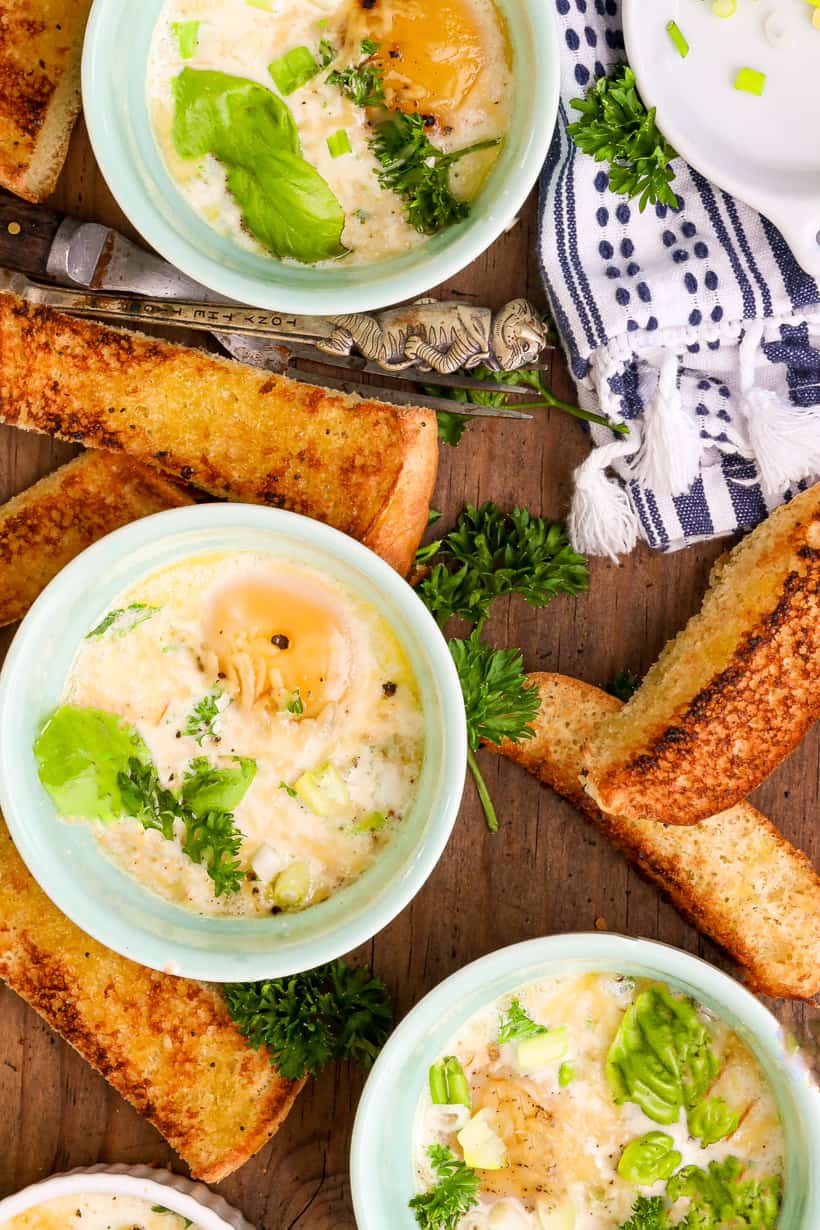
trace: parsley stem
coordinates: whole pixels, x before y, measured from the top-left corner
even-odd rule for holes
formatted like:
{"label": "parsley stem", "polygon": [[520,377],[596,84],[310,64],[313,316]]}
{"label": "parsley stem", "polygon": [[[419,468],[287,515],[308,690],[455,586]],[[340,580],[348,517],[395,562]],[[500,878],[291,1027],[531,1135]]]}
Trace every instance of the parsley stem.
{"label": "parsley stem", "polygon": [[607,418],[562,401],[551,394],[545,395],[542,401],[520,403],[509,401],[509,405],[517,410],[539,409],[549,407],[558,409],[578,419],[607,427],[618,434],[623,435],[629,434],[629,427],[625,424],[614,424]]}
{"label": "parsley stem", "polygon": [[493,833],[498,832],[498,822],[497,815],[484,779],[473,751],[468,747],[467,755],[468,763],[484,813],[488,828]]}

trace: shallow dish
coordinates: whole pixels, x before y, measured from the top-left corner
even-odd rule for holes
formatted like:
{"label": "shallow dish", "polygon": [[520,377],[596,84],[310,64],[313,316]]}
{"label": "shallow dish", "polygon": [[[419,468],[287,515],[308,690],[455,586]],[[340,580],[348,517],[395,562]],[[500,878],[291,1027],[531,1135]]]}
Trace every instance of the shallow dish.
{"label": "shallow dish", "polygon": [[0,1201],[0,1226],[4,1226],[14,1217],[49,1201],[63,1197],[100,1194],[135,1198],[167,1209],[194,1223],[198,1230],[252,1230],[250,1224],[222,1198],[214,1194],[205,1186],[164,1170],[144,1166],[103,1165],[52,1176]]}
{"label": "shallow dish", "polygon": [[606,971],[663,981],[673,990],[689,994],[729,1025],[756,1057],[775,1095],[785,1137],[784,1201],[777,1230],[814,1230],[820,1222],[820,1095],[800,1057],[790,1049],[778,1022],[755,998],[727,976],[693,956],[662,944],[610,934],[593,933],[553,936],[502,949],[467,966],[437,987],[407,1016],[385,1046],[367,1082],[357,1115],[351,1149],[351,1172],[354,1206],[359,1230],[409,1230],[417,1224],[407,1202],[415,1192],[412,1144],[415,1116],[430,1064],[440,1056],[462,1025],[480,1009],[525,984],[561,975]]}
{"label": "shallow dish", "polygon": [[460,271],[487,249],[513,222],[537,178],[552,137],[558,102],[558,45],[553,7],[538,0],[498,0],[498,6],[508,23],[518,84],[509,132],[496,165],[473,206],[470,218],[400,256],[374,264],[316,268],[289,264],[248,251],[216,233],[184,200],[167,170],[153,134],[146,88],[147,67],[153,31],[164,0],[144,0],[138,7],[129,0],[96,0],[89,22],[83,56],[83,98],[86,121],[97,161],[118,203],[147,241],[180,269],[214,291],[241,302],[272,309],[325,315],[371,310],[417,296]]}
{"label": "shallow dish", "polygon": [[[311,968],[348,951],[377,933],[410,901],[432,871],[451,833],[463,787],[466,759],[466,735],[461,689],[450,653],[434,621],[410,587],[382,560],[353,540],[317,522],[282,511],[239,505],[203,505],[162,513],[126,527],[89,548],[49,585],[20,626],[0,677],[0,804],[20,853],[45,892],[78,926],[115,951],[153,968],[204,980],[227,981],[272,977]],[[119,593],[143,578],[185,558],[211,553],[249,550],[269,553],[324,573],[352,589],[388,619],[402,645],[418,685],[424,722],[424,761],[415,800],[390,843],[356,881],[302,912],[257,918],[204,917],[161,898],[106,859],[88,827],[61,820],[39,780],[33,746],[45,718],[57,707],[76,649]]]}

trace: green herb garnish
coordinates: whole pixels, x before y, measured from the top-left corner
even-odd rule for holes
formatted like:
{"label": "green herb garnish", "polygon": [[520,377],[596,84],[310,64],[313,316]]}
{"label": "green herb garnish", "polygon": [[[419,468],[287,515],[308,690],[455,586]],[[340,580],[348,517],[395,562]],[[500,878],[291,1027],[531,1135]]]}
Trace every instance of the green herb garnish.
{"label": "green herb garnish", "polygon": [[744,1165],[738,1158],[731,1156],[721,1162],[712,1161],[706,1170],[693,1165],[686,1166],[669,1180],[666,1190],[667,1198],[673,1202],[683,1197],[688,1197],[692,1204],[686,1217],[680,1224],[680,1230],[719,1230],[723,1227],[730,1227],[734,1230],[774,1230],[779,1217],[782,1181],[776,1176],[760,1179],[744,1178]]}
{"label": "green herb garnish", "polygon": [[295,716],[302,716],[304,713],[304,703],[301,697],[301,693],[298,687],[291,695],[289,700],[286,706],[287,712]]}
{"label": "green herb garnish", "polygon": [[255,1050],[264,1046],[281,1075],[286,1079],[298,1080],[308,1075],[317,1075],[332,1060],[348,1059],[366,1068],[371,1066],[390,1032],[392,1013],[388,994],[382,981],[372,976],[366,967],[353,968],[338,960],[308,972],[278,979],[246,984],[231,984],[224,989],[229,1013],[240,1032]]}
{"label": "green herb garnish", "polygon": [[582,151],[609,165],[609,186],[614,193],[637,199],[640,212],[649,204],[662,203],[676,210],[678,202],[672,186],[675,174],[670,164],[678,155],[657,128],[655,107],[647,111],[637,92],[635,75],[631,68],[622,63],[607,77],[597,78],[584,99],[572,99],[571,106],[580,112],[581,118],[568,126],[568,132]]}
{"label": "green herb garnish", "polygon": [[618,670],[609,683],[604,686],[603,690],[625,703],[629,701],[640,685],[640,677],[629,669]]}
{"label": "green herb garnish", "polygon": [[636,1199],[631,1215],[628,1221],[622,1224],[619,1230],[671,1230],[671,1224],[668,1218],[664,1203],[663,1197],[659,1196],[648,1197],[640,1194]]}
{"label": "green herb garnish", "polygon": [[185,814],[186,828],[182,844],[183,852],[196,863],[204,865],[214,884],[215,895],[219,897],[224,893],[236,893],[241,885],[243,873],[237,859],[243,835],[236,827],[231,812],[211,811],[201,815]]}
{"label": "green herb garnish", "polygon": [[120,793],[129,815],[142,823],[144,828],[158,830],[168,841],[174,838],[174,822],[180,813],[178,801],[174,793],[160,784],[156,768],[153,764],[146,764],[136,758],[131,758],[127,771],[121,771],[118,778]]}
{"label": "green herb garnish", "polygon": [[488,139],[446,154],[429,140],[425,118],[416,113],[393,112],[391,117],[378,124],[370,146],[381,167],[377,174],[382,187],[396,192],[404,200],[406,220],[421,234],[434,235],[469,216],[470,208],[468,202],[455,197],[449,186],[449,175],[451,167],[470,154],[497,146],[501,139]]}
{"label": "green herb garnish", "polygon": [[232,756],[230,766],[216,767],[205,757],[198,757],[191,761],[184,773],[181,796],[185,806],[198,815],[213,811],[233,811],[243,799],[256,774],[256,762],[249,758]]}
{"label": "green herb garnish", "polygon": [[468,640],[450,640],[448,644],[457,668],[465,702],[468,742],[468,763],[475,782],[487,824],[492,833],[498,830],[497,815],[476,759],[475,753],[483,741],[499,746],[505,738],[518,743],[534,736],[531,724],[540,708],[540,697],[537,689],[528,685],[521,653],[515,649],[495,650],[479,640],[475,630]]}
{"label": "green herb garnish", "polygon": [[535,1022],[521,1006],[518,999],[514,997],[506,1014],[501,1017],[498,1034],[498,1042],[503,1044],[532,1037],[540,1036],[549,1032],[548,1028]]}
{"label": "green herb garnish", "polygon": [[345,69],[332,71],[327,78],[328,84],[335,86],[355,104],[363,108],[380,106],[385,100],[383,71],[380,65],[371,62],[371,58],[379,49],[379,45],[369,39],[365,39],[360,46],[364,60],[357,65]]}
{"label": "green herb garnish", "polygon": [[134,603],[125,608],[111,611],[104,618],[92,631],[88,633],[85,639],[98,639],[110,630],[116,638],[122,637],[157,613],[160,608],[142,603]]}
{"label": "green herb garnish", "polygon": [[337,51],[327,38],[323,37],[320,41],[318,55],[320,64],[322,68],[328,67],[336,57]]}
{"label": "green herb garnish", "polygon": [[534,606],[544,606],[559,593],[577,594],[588,589],[588,569],[585,559],[572,550],[563,527],[529,515],[528,510],[516,508],[509,514],[502,513],[494,503],[486,503],[478,508],[469,504],[462,513],[455,528],[442,542],[439,553],[442,559],[422,581],[417,590],[442,627],[451,616],[458,616],[480,626],[487,620],[493,600],[506,594],[518,593]]}
{"label": "green herb garnish", "polygon": [[293,798],[297,798],[298,794],[296,790],[285,782],[280,780],[279,788],[283,790],[287,793],[289,797]]}
{"label": "green herb garnish", "polygon": [[[457,447],[472,420],[468,415],[457,414],[442,410],[436,410],[438,429],[438,439],[452,447]],[[468,396],[464,390],[458,390],[448,389],[444,395],[449,397],[453,400],[468,402]],[[443,393],[438,387],[428,386],[422,386],[425,391],[435,396],[439,396]],[[463,393],[464,397],[455,395]]]}
{"label": "green herb garnish", "polygon": [[412,1198],[409,1203],[422,1230],[456,1230],[461,1219],[467,1212],[478,1204],[479,1176],[444,1145],[434,1144],[427,1151],[438,1179],[435,1188]]}
{"label": "green herb garnish", "polygon": [[160,1205],[151,1205],[151,1211],[160,1214],[165,1214],[177,1216],[183,1221],[183,1226],[185,1230],[194,1224],[191,1220],[181,1214],[177,1214],[172,1210]]}
{"label": "green herb garnish", "polygon": [[206,737],[213,738],[215,724],[220,715],[219,701],[224,694],[223,689],[216,684],[204,698],[197,703],[188,718],[182,732],[186,736],[193,737],[200,746]]}

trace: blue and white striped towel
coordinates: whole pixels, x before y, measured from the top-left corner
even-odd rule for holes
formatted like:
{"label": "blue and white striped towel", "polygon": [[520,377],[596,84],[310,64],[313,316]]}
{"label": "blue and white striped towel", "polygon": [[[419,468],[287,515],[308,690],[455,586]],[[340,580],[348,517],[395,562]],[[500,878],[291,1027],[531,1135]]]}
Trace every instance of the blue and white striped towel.
{"label": "blue and white striped towel", "polygon": [[678,159],[675,164],[679,208],[649,207],[642,215],[635,204],[611,193],[603,166],[576,149],[565,129],[577,116],[568,103],[625,56],[618,0],[545,0],[557,6],[562,43],[562,80],[558,127],[542,178],[540,256],[550,302],[578,386],[580,404],[630,426],[628,437],[592,426],[593,453],[578,470],[570,528],[575,545],[588,553],[613,556],[631,550],[640,538],[665,551],[755,525],[796,487],[820,476],[820,286],[801,269],[776,228],[749,208],[728,196]]}

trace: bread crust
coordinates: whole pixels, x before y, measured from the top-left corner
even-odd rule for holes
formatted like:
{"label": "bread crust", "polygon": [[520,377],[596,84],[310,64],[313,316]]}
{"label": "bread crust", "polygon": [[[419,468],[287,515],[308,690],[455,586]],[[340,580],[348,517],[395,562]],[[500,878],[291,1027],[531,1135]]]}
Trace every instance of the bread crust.
{"label": "bread crust", "polygon": [[114,530],[130,522],[165,509],[192,504],[192,497],[158,472],[123,455],[93,451],[84,453],[0,506],[0,626],[19,620],[52,578],[85,548]]}
{"label": "bread crust", "polygon": [[541,695],[541,708],[533,725],[535,737],[528,742],[504,744],[500,753],[521,766],[574,805],[600,831],[674,904],[684,918],[725,949],[744,970],[747,983],[757,992],[775,997],[810,999],[820,991],[820,879],[807,856],[790,845],[771,822],[746,801],[693,827],[664,825],[641,818],[632,820],[604,813],[583,788],[580,778],[585,743],[601,719],[621,711],[621,702],[592,686],[560,675],[539,673],[528,676]]}
{"label": "bread crust", "polygon": [[264,1052],[251,1050],[230,1020],[219,988],[148,970],[106,949],[65,918],[37,886],[21,860],[0,817],[0,977],[24,999],[126,1099],[157,1128],[191,1169],[192,1176],[215,1184],[243,1164],[269,1140],[285,1118],[303,1084],[281,1079]]}
{"label": "bread crust", "polygon": [[12,296],[0,294],[0,417],[4,422],[106,450],[120,451],[222,498],[284,508],[324,521],[364,542],[405,575],[426,528],[428,504],[438,465],[437,425],[433,411],[401,409],[303,384],[199,351],[31,306]]}
{"label": "bread crust", "polygon": [[605,721],[591,737],[586,759],[587,790],[605,811],[634,818],[644,817],[665,823],[692,824],[734,805],[756,788],[793,749],[820,715],[820,483],[778,510],[715,569],[701,611],[666,649],[622,714]]}
{"label": "bread crust", "polygon": [[67,151],[71,131],[80,109],[80,64],[82,40],[92,0],[5,0],[0,11],[0,183],[22,197],[33,202],[42,200],[53,190]]}

